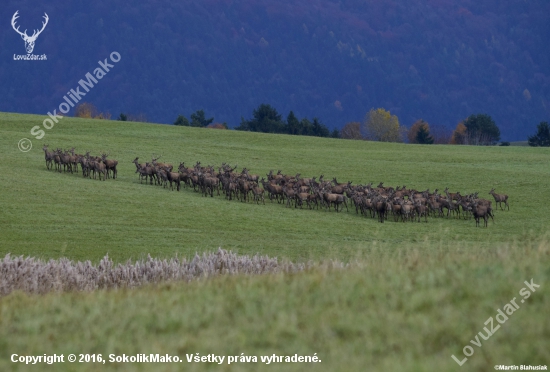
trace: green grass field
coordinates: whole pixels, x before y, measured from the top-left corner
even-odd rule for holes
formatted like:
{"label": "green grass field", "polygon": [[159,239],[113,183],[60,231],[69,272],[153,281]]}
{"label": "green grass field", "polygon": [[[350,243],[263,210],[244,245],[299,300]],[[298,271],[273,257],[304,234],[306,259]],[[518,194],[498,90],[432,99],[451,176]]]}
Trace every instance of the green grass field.
{"label": "green grass field", "polygon": [[[151,255],[157,257],[188,256],[222,247],[242,254],[264,254],[294,261],[335,259],[360,263],[357,267],[344,271],[313,270],[302,274],[222,278],[188,284],[175,283],[132,290],[55,294],[36,296],[15,293],[0,299],[0,370],[44,370],[44,365],[25,367],[8,361],[12,353],[35,355],[53,353],[170,353],[184,358],[186,353],[233,355],[311,355],[316,352],[323,363],[261,366],[250,364],[216,366],[208,364],[176,365],[112,364],[55,365],[48,370],[321,370],[325,371],[374,370],[492,370],[494,364],[549,364],[550,334],[548,284],[550,276],[549,233],[546,201],[550,198],[550,149],[522,147],[420,146],[187,128],[148,124],[64,118],[40,140],[34,140],[28,131],[45,118],[40,116],[0,113],[0,228],[0,258],[6,254],[97,261],[107,253],[118,263]],[[189,189],[178,192],[139,183],[132,160],[149,161],[153,153],[162,154],[163,161],[220,165],[223,161],[263,176],[271,169],[306,177],[319,176],[357,183],[380,182],[420,189],[476,192],[487,199],[490,188],[509,195],[510,211],[497,211],[488,228],[476,228],[474,221],[430,217],[428,223],[379,222],[355,214],[285,208],[277,203],[262,205],[226,201],[223,197],[205,198]],[[46,170],[42,145],[66,148],[75,146],[78,152],[108,152],[119,161],[119,179],[104,182]],[[511,300],[531,277],[542,286],[510,318],[461,368],[451,358],[451,353],[462,357],[462,349],[484,327],[483,322]],[[19,151],[16,143],[24,137],[32,139],[34,148],[26,154]]]}
{"label": "green grass field", "polygon": [[[174,283],[129,290],[55,294],[36,296],[14,293],[0,300],[0,370],[43,371],[79,370],[88,371],[153,371],[264,371],[489,371],[495,364],[514,365],[547,365],[550,346],[550,285],[550,244],[544,243],[465,252],[458,249],[434,248],[428,251],[385,247],[373,250],[362,266],[343,271],[315,270],[299,274],[217,278],[188,284]],[[259,357],[263,355],[317,355],[322,362],[307,364],[278,363],[267,365],[260,362],[217,365],[208,363],[152,364],[66,364],[26,366],[9,362],[13,353],[28,355],[83,353],[109,355],[152,353],[176,355],[185,360],[187,354],[246,355]],[[485,322],[514,298],[520,307],[488,340],[481,339],[481,348],[470,343],[486,327]],[[519,292],[531,278],[540,287],[522,304]],[[467,344],[473,347],[474,353],[461,368],[451,357],[464,358],[462,350]]]}
{"label": "green grass field", "polygon": [[[157,256],[188,255],[219,247],[245,254],[259,253],[299,260],[332,257],[346,259],[368,250],[375,244],[385,244],[391,248],[406,246],[426,247],[426,242],[455,242],[478,249],[544,235],[548,230],[544,201],[550,199],[550,149],[513,147],[422,146],[211,130],[146,124],[64,118],[40,140],[34,140],[34,148],[28,153],[21,153],[16,146],[21,137],[30,137],[29,130],[42,121],[43,116],[0,114],[1,129],[0,148],[4,157],[0,167],[2,240],[0,244],[0,256],[9,252],[46,258],[65,256],[77,260],[91,259],[96,261],[107,253],[115,260],[135,259],[149,254]],[[161,154],[163,160],[177,164],[184,160],[189,167],[197,161],[218,166],[223,162],[249,168],[252,173],[264,175],[271,169],[280,169],[287,174],[301,173],[303,177],[319,176],[357,183],[380,182],[394,186],[401,185],[422,190],[449,187],[450,191],[467,193],[478,191],[482,197],[493,198],[488,193],[492,187],[510,197],[511,212],[496,212],[495,223],[486,228],[475,228],[474,220],[430,219],[429,223],[381,223],[354,214],[292,209],[277,204],[259,205],[225,201],[222,197],[206,198],[188,189],[177,192],[139,183],[132,160],[139,156],[142,161],[149,161],[153,153]],[[54,147],[76,147],[77,151],[108,152],[119,161],[119,179],[103,182],[85,179],[81,175],[61,174],[46,170],[42,147],[45,142]]]}

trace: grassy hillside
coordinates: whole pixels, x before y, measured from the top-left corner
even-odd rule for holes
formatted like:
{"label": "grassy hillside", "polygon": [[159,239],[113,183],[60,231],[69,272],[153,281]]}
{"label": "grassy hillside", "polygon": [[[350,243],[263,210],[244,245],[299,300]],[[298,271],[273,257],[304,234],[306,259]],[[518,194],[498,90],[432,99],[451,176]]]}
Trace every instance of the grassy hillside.
{"label": "grassy hillside", "polygon": [[[116,261],[139,258],[149,253],[154,256],[188,255],[221,247],[241,253],[258,253],[298,260],[327,257],[347,259],[381,244],[390,249],[407,246],[425,249],[452,241],[465,248],[484,249],[515,241],[538,238],[548,232],[544,201],[550,198],[549,149],[514,147],[426,146],[379,143],[201,129],[134,123],[64,118],[40,140],[33,140],[34,146],[30,152],[22,154],[16,147],[20,138],[30,137],[29,130],[44,119],[40,116],[2,113],[0,117],[0,149],[4,159],[0,165],[2,239],[0,243],[0,256],[10,253],[47,258],[64,256],[78,260],[97,260],[107,253]],[[492,198],[487,194],[492,187],[510,196],[510,212],[496,212],[495,222],[487,228],[476,228],[473,220],[430,219],[428,223],[379,223],[372,219],[358,216],[354,211],[339,213],[314,210],[296,210],[267,202],[266,206],[225,200],[221,197],[205,198],[189,189],[178,192],[139,183],[132,160],[139,156],[141,161],[148,161],[153,153],[161,154],[164,161],[220,165],[225,162],[249,168],[254,173],[265,175],[271,168],[289,174],[301,173],[303,177],[319,176],[357,183],[378,182],[420,189],[449,187],[450,191],[479,192],[482,197]],[[62,174],[46,170],[42,146],[45,142],[54,147],[68,148],[74,146],[80,152],[90,151],[94,154],[104,151],[119,161],[119,179],[103,182],[85,179],[80,175]]]}
{"label": "grassy hillside", "polygon": [[[352,268],[344,270],[312,269],[302,273],[223,277],[186,283],[169,283],[130,290],[105,290],[88,293],[55,293],[39,296],[16,292],[0,298],[0,370],[40,371],[87,370],[233,371],[282,370],[348,371],[381,370],[425,371],[490,370],[495,365],[548,364],[550,251],[545,201],[549,199],[549,149],[512,147],[420,146],[286,136],[65,118],[27,153],[19,152],[16,143],[44,118],[30,115],[0,114],[0,237],[0,258],[7,254],[98,261],[105,253],[118,262],[150,255],[155,257],[192,256],[194,252],[213,251],[219,246],[242,253],[258,253],[296,261],[335,258],[352,261]],[[449,187],[451,191],[478,192],[484,197],[492,187],[510,196],[510,211],[498,211],[488,228],[476,228],[473,220],[430,219],[428,223],[383,223],[349,213],[288,209],[275,203],[263,205],[226,201],[222,197],[206,198],[190,190],[172,191],[139,183],[132,160],[137,156],[147,161],[153,153],[161,154],[164,161],[220,165],[224,161],[263,175],[271,169],[363,183],[371,181],[420,189]],[[9,362],[12,354],[29,355],[83,353],[128,355],[157,353],[175,355],[185,360],[186,354],[247,355],[318,355],[321,364],[189,364],[66,364],[26,366]],[[46,170],[42,148],[43,143],[65,148],[75,146],[78,151],[111,151],[111,157],[119,160],[119,179],[102,182]],[[484,322],[515,297],[520,307],[495,334],[478,348],[469,342],[485,327]],[[531,279],[540,286],[523,304],[519,292]],[[474,353],[462,368],[450,356],[462,359],[464,346],[473,345]]]}

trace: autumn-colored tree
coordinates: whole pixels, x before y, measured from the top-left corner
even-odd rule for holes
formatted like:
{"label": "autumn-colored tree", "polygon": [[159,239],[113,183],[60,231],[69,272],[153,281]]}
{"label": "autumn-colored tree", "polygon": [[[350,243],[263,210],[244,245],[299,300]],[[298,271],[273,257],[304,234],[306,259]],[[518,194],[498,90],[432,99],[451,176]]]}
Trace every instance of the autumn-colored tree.
{"label": "autumn-colored tree", "polygon": [[361,132],[361,124],[358,122],[348,122],[342,129],[340,133],[341,138],[346,139],[352,139],[359,140],[363,139],[363,136]]}
{"label": "autumn-colored tree", "polygon": [[367,139],[376,141],[387,142],[403,142],[403,129],[399,124],[398,118],[394,115],[382,108],[371,109],[365,118],[364,127]]}
{"label": "autumn-colored tree", "polygon": [[452,135],[451,139],[450,144],[454,144],[459,145],[466,144],[467,140],[467,129],[463,122],[459,122]]}
{"label": "autumn-colored tree", "polygon": [[84,118],[94,118],[98,115],[98,111],[97,109],[94,105],[90,103],[85,102],[76,106],[75,111],[75,117]]}
{"label": "autumn-colored tree", "polygon": [[109,120],[111,119],[111,114],[108,112],[103,113],[98,111],[96,107],[93,104],[84,102],[80,104],[75,107],[75,117],[84,118],[100,119]]}

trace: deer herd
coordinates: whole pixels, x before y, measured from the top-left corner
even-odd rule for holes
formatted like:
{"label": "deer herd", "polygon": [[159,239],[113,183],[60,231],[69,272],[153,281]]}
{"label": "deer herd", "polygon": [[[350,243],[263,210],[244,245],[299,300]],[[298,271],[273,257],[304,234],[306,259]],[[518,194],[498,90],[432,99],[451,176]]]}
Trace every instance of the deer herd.
{"label": "deer herd", "polygon": [[74,147],[69,150],[63,150],[59,148],[52,151],[48,150],[49,145],[44,145],[43,150],[45,154],[46,166],[48,170],[55,168],[56,171],[61,172],[63,167],[63,172],[78,173],[78,167],[80,166],[83,176],[96,179],[98,176],[100,181],[103,175],[104,182],[108,178],[117,178],[117,169],[118,161],[114,160],[108,159],[109,153],[102,153],[101,156],[91,156],[89,150],[83,155],[74,153]]}
{"label": "deer herd", "polygon": [[[225,199],[265,204],[265,199],[282,204],[287,207],[332,210],[338,212],[355,208],[355,213],[375,218],[382,223],[390,218],[396,221],[428,221],[428,217],[451,217],[461,219],[474,219],[478,227],[483,218],[484,226],[488,227],[488,218],[494,219],[494,211],[491,201],[479,197],[477,192],[471,194],[451,193],[446,187],[441,194],[436,188],[433,192],[409,189],[405,186],[385,187],[382,182],[375,187],[370,183],[366,185],[352,185],[352,181],[341,183],[335,178],[326,181],[324,176],[308,178],[303,178],[299,173],[293,176],[283,174],[280,169],[276,174],[272,169],[263,177],[250,173],[247,168],[237,171],[237,164],[233,167],[225,163],[216,169],[212,165],[202,166],[200,162],[191,167],[186,167],[182,161],[176,169],[172,164],[159,162],[160,156],[153,156],[150,162],[140,163],[138,156],[133,160],[140,183],[161,186],[179,191],[182,187],[191,188],[205,196],[223,195]],[[58,172],[78,172],[79,164],[83,176],[96,178],[96,172],[100,178],[117,178],[117,160],[106,159],[110,154],[102,153],[100,157],[92,156],[87,152],[83,155],[75,154],[74,149],[50,151],[47,144],[43,147],[47,169],[55,168]],[[496,207],[509,210],[508,196],[504,194],[496,194],[494,188],[488,193],[494,197]]]}

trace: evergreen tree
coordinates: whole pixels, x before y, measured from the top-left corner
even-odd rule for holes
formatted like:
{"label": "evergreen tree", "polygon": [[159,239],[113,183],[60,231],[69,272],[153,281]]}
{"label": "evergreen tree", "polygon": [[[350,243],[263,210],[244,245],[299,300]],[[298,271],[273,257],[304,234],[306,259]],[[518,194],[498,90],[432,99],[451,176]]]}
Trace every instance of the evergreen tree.
{"label": "evergreen tree", "polygon": [[300,122],[300,135],[312,136],[313,134],[313,128],[311,123],[307,118],[303,118]]}
{"label": "evergreen tree", "polygon": [[181,115],[179,115],[176,120],[173,124],[173,125],[182,126],[190,126],[190,122],[189,121],[185,116]]}
{"label": "evergreen tree", "polygon": [[470,115],[464,123],[464,124],[467,129],[466,135],[467,139],[467,144],[474,145],[490,145],[494,144],[500,140],[500,131],[491,117],[485,114]]}
{"label": "evergreen tree", "polygon": [[215,119],[213,117],[208,119],[205,118],[205,114],[204,110],[201,109],[192,114],[191,113],[190,119],[191,117],[191,122],[190,126],[195,127],[205,127],[212,123]]}
{"label": "evergreen tree", "polygon": [[248,121],[241,117],[241,123],[239,127],[235,128],[237,130],[243,130],[268,133],[285,133],[285,124],[282,120],[281,116],[276,109],[267,104],[261,104],[258,108],[253,111],[253,118]]}
{"label": "evergreen tree", "polygon": [[286,129],[286,133],[293,135],[299,135],[300,133],[300,123],[293,112],[291,110],[287,117]]}
{"label": "evergreen tree", "polygon": [[550,125],[546,122],[540,122],[537,127],[537,134],[528,137],[528,142],[529,146],[538,147],[536,146],[545,147],[550,147]]}
{"label": "evergreen tree", "polygon": [[432,136],[430,135],[429,130],[426,125],[421,125],[418,130],[416,135],[415,142],[415,143],[422,144],[433,144],[434,140]]}
{"label": "evergreen tree", "polygon": [[312,127],[313,136],[324,137],[328,137],[330,133],[327,127],[321,123],[320,122],[318,118],[314,118],[313,120]]}

